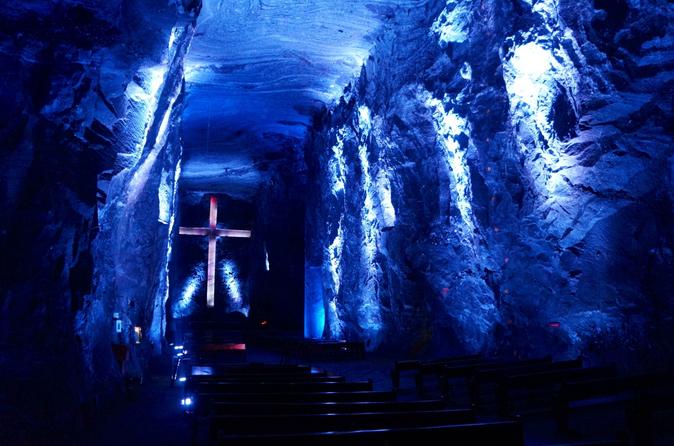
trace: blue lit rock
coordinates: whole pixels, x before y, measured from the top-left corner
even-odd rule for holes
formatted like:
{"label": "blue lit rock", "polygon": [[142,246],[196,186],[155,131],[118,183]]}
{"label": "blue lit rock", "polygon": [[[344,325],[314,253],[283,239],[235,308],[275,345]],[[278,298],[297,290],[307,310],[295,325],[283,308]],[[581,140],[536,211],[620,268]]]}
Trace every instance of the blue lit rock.
{"label": "blue lit rock", "polygon": [[[410,351],[490,351],[510,355],[584,355],[655,364],[661,352],[671,353],[672,301],[668,283],[674,283],[672,264],[672,106],[671,7],[657,2],[621,3],[621,7],[594,10],[591,2],[522,1],[478,3],[450,0],[431,11],[401,12],[385,27],[358,80],[339,106],[323,114],[305,152],[315,193],[309,199],[308,223],[309,267],[322,267],[322,292],[326,316],[325,336],[362,337],[370,346]],[[373,235],[365,227],[371,219],[361,211],[375,191],[364,180],[358,149],[365,141],[371,177],[381,171],[388,181],[395,224],[384,223],[385,206],[372,200],[377,230]],[[373,124],[369,137],[361,130],[359,110],[368,106]],[[367,318],[369,301],[376,302],[381,311]],[[363,246],[372,246],[374,253],[362,254]]]}
{"label": "blue lit rock", "polygon": [[[1,192],[3,207],[0,238],[2,249],[2,310],[0,314],[0,343],[13,346],[2,353],[2,367],[10,376],[33,384],[46,400],[60,402],[53,405],[69,424],[97,395],[113,394],[122,375],[112,357],[113,311],[126,320],[121,341],[128,341],[133,330],[132,322],[142,327],[146,338],[160,343],[161,313],[162,278],[155,286],[146,286],[161,276],[166,257],[169,222],[158,223],[158,217],[165,218],[166,189],[172,189],[180,146],[174,129],[179,123],[179,101],[165,122],[162,140],[167,149],[156,155],[154,167],[146,170],[148,181],[136,181],[135,205],[120,211],[121,191],[132,188],[133,178],[150,154],[147,148],[159,132],[169,103],[160,97],[172,29],[190,25],[191,12],[166,1],[120,2],[77,1],[51,2],[28,1],[0,6],[2,22],[0,45],[3,126],[0,137],[3,142]],[[36,403],[19,394],[23,387],[4,380],[18,395],[6,396],[20,406]],[[118,303],[133,298],[136,310],[128,311]],[[143,276],[153,278],[142,285],[127,286]],[[141,263],[141,250],[153,251]],[[115,275],[123,276],[127,282],[114,283]],[[180,86],[180,74],[171,75]],[[132,240],[141,240],[132,251]],[[150,348],[140,356],[149,357]]]}

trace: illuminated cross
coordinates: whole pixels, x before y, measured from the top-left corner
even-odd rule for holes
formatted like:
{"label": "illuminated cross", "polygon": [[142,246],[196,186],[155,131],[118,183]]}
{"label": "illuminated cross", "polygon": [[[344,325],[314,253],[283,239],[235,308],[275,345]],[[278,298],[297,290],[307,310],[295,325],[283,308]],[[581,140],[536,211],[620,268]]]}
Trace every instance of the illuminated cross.
{"label": "illuminated cross", "polygon": [[204,228],[190,227],[179,227],[179,234],[186,235],[209,236],[208,251],[207,288],[207,307],[214,307],[214,294],[215,277],[216,255],[216,241],[218,237],[251,238],[251,230],[221,229],[217,228],[217,196],[210,196],[210,203],[209,227]]}

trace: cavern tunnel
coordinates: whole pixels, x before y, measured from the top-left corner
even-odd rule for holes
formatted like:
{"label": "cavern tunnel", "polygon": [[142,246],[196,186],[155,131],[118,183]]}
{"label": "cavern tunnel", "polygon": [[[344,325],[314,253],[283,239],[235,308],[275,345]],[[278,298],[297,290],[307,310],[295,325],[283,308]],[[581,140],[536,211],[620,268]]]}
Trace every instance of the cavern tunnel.
{"label": "cavern tunnel", "polygon": [[0,5],[0,199],[0,445],[216,444],[431,444],[432,440],[455,445],[674,445],[674,4],[673,0],[28,0]]}

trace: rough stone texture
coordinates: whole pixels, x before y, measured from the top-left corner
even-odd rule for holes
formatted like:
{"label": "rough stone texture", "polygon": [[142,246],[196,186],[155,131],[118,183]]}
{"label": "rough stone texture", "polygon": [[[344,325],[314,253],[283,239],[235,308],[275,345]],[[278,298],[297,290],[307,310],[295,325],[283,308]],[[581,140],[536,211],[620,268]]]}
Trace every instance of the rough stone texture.
{"label": "rough stone texture", "polygon": [[[173,27],[190,28],[194,12],[189,6],[163,1],[68,1],[58,2],[31,1],[4,4],[0,9],[0,63],[2,90],[2,141],[0,189],[3,207],[0,219],[1,282],[0,309],[0,362],[3,402],[10,405],[0,422],[10,432],[41,432],[40,422],[62,428],[61,418],[73,429],[95,394],[112,393],[121,376],[112,356],[112,311],[120,311],[123,318],[142,326],[155,345],[159,341],[162,282],[142,293],[124,284],[136,303],[134,311],[117,310],[118,302],[127,299],[111,278],[133,268],[134,281],[159,273],[166,258],[167,224],[156,224],[161,190],[172,188],[180,148],[175,130],[178,120],[171,120],[152,168],[147,165],[169,101],[176,98],[182,85],[181,74],[173,71],[163,82],[163,67],[175,67],[168,45]],[[128,197],[129,188],[134,188],[139,205],[120,210],[120,203]],[[136,173],[145,168],[151,180],[140,186]],[[33,416],[22,418],[22,407],[32,407]],[[172,119],[180,115],[180,101],[175,102]],[[143,249],[154,250],[146,259],[138,254]],[[34,438],[13,438],[17,441],[37,442]],[[36,417],[33,405],[39,404],[40,415]],[[121,236],[130,236],[125,243],[117,243]],[[143,243],[129,249],[135,238]]]}
{"label": "rough stone texture", "polygon": [[409,11],[398,11],[383,31],[360,76],[339,105],[323,114],[305,151],[310,178],[307,219],[307,269],[320,268],[318,288],[324,296],[325,336],[364,338],[370,347],[415,352],[448,350],[489,351],[516,356],[585,354],[595,359],[617,359],[631,365],[655,365],[672,359],[673,208],[672,204],[674,52],[673,4],[665,1],[619,1],[524,0],[483,2],[448,0]]}

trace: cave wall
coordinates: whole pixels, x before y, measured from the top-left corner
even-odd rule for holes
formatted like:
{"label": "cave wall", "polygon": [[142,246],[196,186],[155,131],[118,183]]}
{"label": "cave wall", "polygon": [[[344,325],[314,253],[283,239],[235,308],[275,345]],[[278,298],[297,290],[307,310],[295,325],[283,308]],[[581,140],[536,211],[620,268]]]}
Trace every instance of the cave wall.
{"label": "cave wall", "polygon": [[[0,8],[0,66],[2,130],[0,191],[3,207],[0,217],[1,284],[0,307],[0,366],[4,401],[19,408],[37,403],[44,416],[23,418],[27,432],[42,431],[29,423],[58,423],[66,419],[71,427],[97,395],[113,393],[122,375],[113,360],[111,342],[128,342],[134,325],[142,325],[149,346],[159,345],[165,279],[155,288],[146,285],[165,268],[176,166],[180,155],[179,134],[175,131],[181,107],[182,57],[188,45],[198,5],[187,5],[196,2],[71,0],[60,2],[31,1],[3,4]],[[119,312],[125,323],[123,338],[114,340],[113,312]],[[158,258],[142,257],[144,250],[157,252]],[[132,311],[121,303],[136,301]]]}
{"label": "cave wall", "polygon": [[309,178],[307,201],[307,291],[322,295],[322,336],[363,339],[369,348],[409,354],[467,351],[483,351],[515,356],[584,354],[593,359],[616,359],[625,364],[648,366],[672,361],[673,207],[673,111],[674,59],[672,54],[674,7],[667,1],[514,0],[482,1],[448,0],[396,13],[379,37],[361,73],[338,104],[318,117],[305,151]]}

